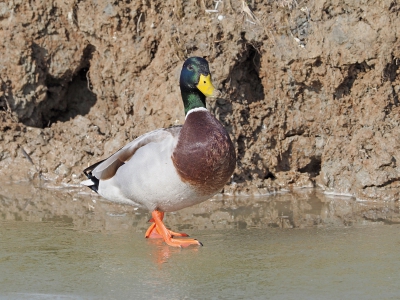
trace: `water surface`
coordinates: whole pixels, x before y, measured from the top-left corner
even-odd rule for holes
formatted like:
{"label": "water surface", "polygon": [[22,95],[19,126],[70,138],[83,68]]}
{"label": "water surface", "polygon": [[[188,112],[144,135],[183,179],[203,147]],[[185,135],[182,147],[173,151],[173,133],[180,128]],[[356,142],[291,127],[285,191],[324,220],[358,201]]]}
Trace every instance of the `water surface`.
{"label": "water surface", "polygon": [[238,198],[220,197],[166,216],[166,223],[173,229],[184,231],[203,242],[205,246],[180,249],[170,248],[160,240],[148,240],[143,237],[149,214],[129,206],[111,204],[83,190],[51,191],[22,186],[1,186],[0,200],[0,299],[361,299],[398,299],[400,294],[399,275],[400,219],[398,203],[376,203],[356,202],[353,198],[328,197],[314,190],[254,198]]}

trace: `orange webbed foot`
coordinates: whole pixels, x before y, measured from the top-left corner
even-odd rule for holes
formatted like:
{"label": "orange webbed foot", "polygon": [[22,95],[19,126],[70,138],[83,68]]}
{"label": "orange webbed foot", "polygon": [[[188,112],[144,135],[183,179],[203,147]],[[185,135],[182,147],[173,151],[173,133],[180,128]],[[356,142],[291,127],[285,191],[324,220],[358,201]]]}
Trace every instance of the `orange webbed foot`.
{"label": "orange webbed foot", "polygon": [[188,237],[187,233],[178,233],[167,229],[162,221],[164,216],[164,212],[161,212],[156,210],[152,212],[152,218],[149,222],[155,222],[147,229],[145,236],[147,238],[163,238],[166,243],[171,246],[176,247],[186,247],[192,245],[201,245],[203,244],[195,239],[177,239],[173,237]]}
{"label": "orange webbed foot", "polygon": [[[145,237],[148,238],[163,238],[160,232],[159,232],[154,220],[154,218],[152,218],[148,221],[153,223],[148,229],[146,232]],[[167,229],[168,230],[171,237],[189,237],[189,235],[185,233],[174,232],[174,231]],[[164,214],[163,212],[159,212],[160,214],[160,218],[162,221]]]}

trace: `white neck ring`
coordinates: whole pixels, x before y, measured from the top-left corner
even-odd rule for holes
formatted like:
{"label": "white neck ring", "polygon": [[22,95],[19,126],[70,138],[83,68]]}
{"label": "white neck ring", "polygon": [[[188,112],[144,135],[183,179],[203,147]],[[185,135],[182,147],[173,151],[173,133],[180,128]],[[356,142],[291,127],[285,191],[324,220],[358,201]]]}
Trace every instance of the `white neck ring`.
{"label": "white neck ring", "polygon": [[193,112],[202,111],[208,111],[206,108],[202,107],[196,107],[198,108],[194,108],[188,111],[187,115],[186,113],[185,121],[186,119],[189,115],[190,114]]}

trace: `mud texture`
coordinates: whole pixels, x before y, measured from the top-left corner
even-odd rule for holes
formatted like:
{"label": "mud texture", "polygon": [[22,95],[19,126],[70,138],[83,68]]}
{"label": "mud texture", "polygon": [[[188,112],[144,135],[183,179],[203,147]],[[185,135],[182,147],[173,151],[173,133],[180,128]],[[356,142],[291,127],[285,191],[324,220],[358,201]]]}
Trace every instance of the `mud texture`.
{"label": "mud texture", "polygon": [[400,196],[400,39],[400,5],[395,1],[332,1],[234,1],[224,0],[217,4],[211,0],[183,1],[170,0],[162,1],[72,1],[46,0],[31,2],[16,0],[0,3],[0,167],[2,181],[39,180],[49,185],[76,184],[83,179],[82,168],[107,156],[138,135],[157,128],[183,123],[184,117],[178,83],[179,72],[184,59],[190,56],[204,56],[209,60],[214,82],[222,92],[222,98],[209,102],[211,111],[226,125],[236,147],[238,159],[234,176],[223,191],[228,194],[264,194],[281,189],[319,186],[329,192],[353,195],[359,199],[398,200]]}

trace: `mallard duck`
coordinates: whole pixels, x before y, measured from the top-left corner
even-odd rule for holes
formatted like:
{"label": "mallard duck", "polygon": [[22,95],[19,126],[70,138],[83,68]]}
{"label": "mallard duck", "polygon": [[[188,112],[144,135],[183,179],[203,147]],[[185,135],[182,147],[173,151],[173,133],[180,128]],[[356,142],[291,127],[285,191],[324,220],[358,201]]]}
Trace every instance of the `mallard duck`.
{"label": "mallard duck", "polygon": [[235,167],[236,157],[234,146],[227,132],[220,122],[206,109],[206,97],[214,97],[217,91],[212,84],[208,63],[205,59],[198,57],[191,57],[184,62],[180,77],[180,88],[186,117],[183,125],[160,129],[149,132],[137,138],[106,159],[86,168],[83,172],[89,178],[82,183],[108,200],[146,208],[152,212],[151,225],[145,234],[145,238],[162,238],[169,246],[184,247],[190,245],[203,245],[195,239],[179,238],[175,237],[189,237],[184,233],[178,233],[167,229],[163,222],[164,212],[173,212],[205,201],[220,191],[232,175]]}

